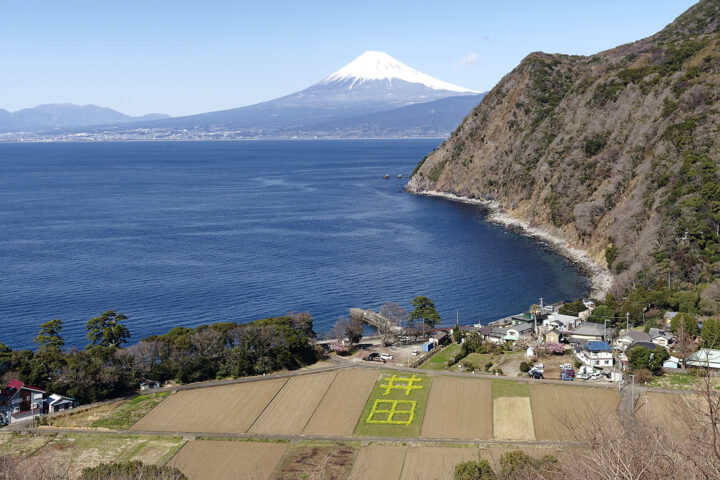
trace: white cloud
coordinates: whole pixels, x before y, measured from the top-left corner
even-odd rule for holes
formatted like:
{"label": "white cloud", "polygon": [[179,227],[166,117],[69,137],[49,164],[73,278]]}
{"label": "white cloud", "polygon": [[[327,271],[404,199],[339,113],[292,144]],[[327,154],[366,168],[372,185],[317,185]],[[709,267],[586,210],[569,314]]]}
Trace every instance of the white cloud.
{"label": "white cloud", "polygon": [[460,59],[455,61],[455,66],[457,67],[474,65],[480,60],[480,56],[475,52],[471,52],[464,57]]}

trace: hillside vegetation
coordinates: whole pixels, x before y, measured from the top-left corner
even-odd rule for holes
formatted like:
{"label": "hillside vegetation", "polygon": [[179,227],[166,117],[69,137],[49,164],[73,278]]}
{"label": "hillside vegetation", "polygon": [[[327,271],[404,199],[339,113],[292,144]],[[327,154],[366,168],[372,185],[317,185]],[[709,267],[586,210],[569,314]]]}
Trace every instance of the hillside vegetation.
{"label": "hillside vegetation", "polygon": [[616,274],[616,291],[634,285],[653,289],[670,278],[678,287],[713,283],[720,273],[720,168],[720,0],[702,0],[654,36],[587,57],[532,52],[491,91],[442,145],[419,163],[407,187],[411,192],[440,191],[467,197],[496,201],[510,215],[564,238],[573,246],[582,249]]}

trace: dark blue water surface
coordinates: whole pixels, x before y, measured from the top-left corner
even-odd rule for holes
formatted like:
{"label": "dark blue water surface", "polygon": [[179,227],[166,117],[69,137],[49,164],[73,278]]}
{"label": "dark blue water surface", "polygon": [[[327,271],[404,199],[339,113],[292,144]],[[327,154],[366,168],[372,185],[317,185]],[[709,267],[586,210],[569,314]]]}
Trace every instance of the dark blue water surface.
{"label": "dark blue water surface", "polygon": [[436,146],[439,140],[359,140],[355,141],[314,141],[0,144],[0,341],[15,348],[30,347],[40,324],[55,317],[64,320],[67,344],[85,346],[85,321],[110,308],[126,313],[133,340],[181,325],[190,327],[220,321],[244,322],[291,311],[311,311],[317,332],[328,331],[339,316],[347,315],[349,307],[377,308],[387,300],[406,304],[420,293],[434,299],[442,317],[453,323],[458,309],[461,323],[485,322],[526,308],[541,296],[548,301],[579,297],[587,292],[588,283],[569,263],[526,236],[511,233],[484,220],[484,212],[477,207],[402,193],[398,173],[409,174],[419,159]]}

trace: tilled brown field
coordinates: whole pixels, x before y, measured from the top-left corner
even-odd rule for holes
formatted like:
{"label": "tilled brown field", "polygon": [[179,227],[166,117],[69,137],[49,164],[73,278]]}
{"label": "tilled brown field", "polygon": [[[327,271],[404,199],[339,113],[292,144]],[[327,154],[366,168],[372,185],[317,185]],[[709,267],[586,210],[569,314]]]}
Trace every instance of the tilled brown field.
{"label": "tilled brown field", "polygon": [[368,397],[379,375],[378,371],[357,369],[346,369],[338,372],[330,387],[307,424],[303,431],[303,435],[319,435],[348,436],[352,435],[353,431],[362,412]]}
{"label": "tilled brown field", "polygon": [[130,429],[137,431],[198,432],[207,433],[245,433],[286,383],[286,378],[263,380],[233,385],[179,391],[166,398]]}
{"label": "tilled brown field", "polygon": [[574,440],[575,436],[591,426],[600,419],[604,422],[617,421],[617,408],[620,398],[616,389],[586,388],[544,384],[530,384],[530,398],[536,440],[548,440],[565,441]]}
{"label": "tilled brown field", "polygon": [[279,392],[258,418],[249,430],[249,433],[260,434],[296,435],[301,433],[329,388],[335,377],[337,372],[327,372],[315,374],[292,377]]}
{"label": "tilled brown field", "polygon": [[370,445],[361,448],[358,453],[350,478],[353,480],[399,480],[401,475],[406,452],[408,447],[402,446]]}
{"label": "tilled brown field", "polygon": [[169,463],[180,470],[191,480],[233,480],[237,479],[258,480],[268,480],[288,448],[288,443],[249,442],[210,440],[195,440],[185,445]]}
{"label": "tilled brown field", "polygon": [[493,411],[492,382],[487,380],[446,377],[441,376],[434,378],[420,437],[429,438],[475,439],[480,440],[491,439],[493,435]]}
{"label": "tilled brown field", "polygon": [[691,392],[679,394],[648,392],[647,395],[640,395],[635,408],[635,415],[638,420],[652,424],[659,424],[662,428],[679,434],[688,435],[697,424],[697,413],[701,411],[698,404],[698,397]]}
{"label": "tilled brown field", "polygon": [[428,480],[443,479],[452,480],[454,475],[454,469],[457,464],[467,460],[479,460],[479,450],[475,447],[410,447],[407,451],[405,458],[402,474],[400,480]]}

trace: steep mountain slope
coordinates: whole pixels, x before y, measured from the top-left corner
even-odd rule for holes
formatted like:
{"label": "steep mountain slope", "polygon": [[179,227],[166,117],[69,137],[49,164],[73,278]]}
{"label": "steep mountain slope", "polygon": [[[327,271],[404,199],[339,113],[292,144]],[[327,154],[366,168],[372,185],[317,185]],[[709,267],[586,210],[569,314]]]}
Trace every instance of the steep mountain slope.
{"label": "steep mountain slope", "polygon": [[169,117],[163,114],[150,114],[140,117],[129,116],[109,108],[101,107],[94,105],[54,104],[44,104],[10,113],[6,110],[0,110],[0,132],[21,131],[34,131],[60,128],[127,123],[143,120],[152,120]]}
{"label": "steep mountain slope", "polygon": [[446,142],[420,162],[407,187],[411,192],[438,191],[497,202],[509,215],[562,237],[617,273],[616,285],[624,287],[635,281],[648,287],[671,276],[680,282],[699,283],[720,275],[720,150],[720,0],[702,0],[655,36],[587,57],[539,53],[530,54],[492,90],[468,116]]}

